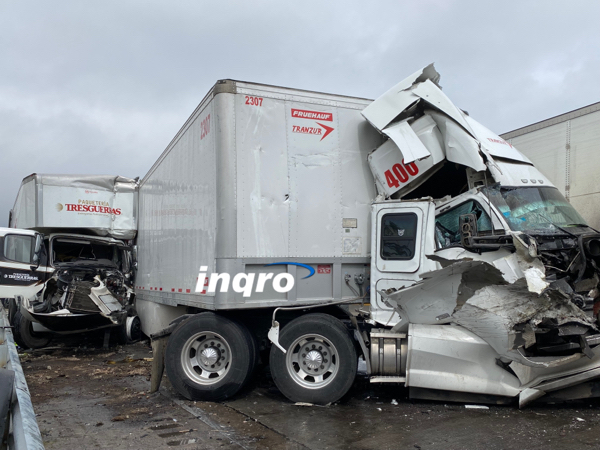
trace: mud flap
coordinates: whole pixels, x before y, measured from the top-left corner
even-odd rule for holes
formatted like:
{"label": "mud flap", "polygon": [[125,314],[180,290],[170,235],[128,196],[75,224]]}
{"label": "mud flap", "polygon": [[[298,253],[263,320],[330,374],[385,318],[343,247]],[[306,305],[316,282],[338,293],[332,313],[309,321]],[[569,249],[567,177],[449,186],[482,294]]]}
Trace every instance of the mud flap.
{"label": "mud flap", "polygon": [[152,340],[152,346],[153,358],[151,370],[150,393],[158,392],[163,376],[165,365],[164,359],[166,346],[168,341],[168,335],[160,338]]}

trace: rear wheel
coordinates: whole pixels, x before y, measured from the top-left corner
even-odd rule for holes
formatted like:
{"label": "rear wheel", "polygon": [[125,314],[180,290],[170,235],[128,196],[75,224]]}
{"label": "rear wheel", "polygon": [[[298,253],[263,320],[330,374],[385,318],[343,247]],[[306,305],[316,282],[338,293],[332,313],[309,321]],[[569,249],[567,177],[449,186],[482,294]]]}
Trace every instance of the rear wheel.
{"label": "rear wheel", "polygon": [[255,366],[256,356],[256,346],[250,333],[246,327],[234,321],[212,313],[201,313],[182,322],[174,331],[170,337],[167,345],[165,360],[167,375],[171,383],[180,394],[191,400],[221,401],[236,394],[249,379]]}
{"label": "rear wheel", "polygon": [[15,341],[20,347],[34,349],[42,348],[48,345],[52,338],[50,334],[46,333],[34,332],[32,322],[26,318],[18,311],[14,314],[13,321],[13,332]]}
{"label": "rear wheel", "polygon": [[309,314],[294,320],[284,327],[280,335],[279,342],[288,351],[285,355],[277,346],[272,346],[270,358],[271,373],[278,388],[290,401],[324,404],[339,400],[350,388],[357,372],[357,356],[355,348],[346,327],[337,319],[327,314]]}

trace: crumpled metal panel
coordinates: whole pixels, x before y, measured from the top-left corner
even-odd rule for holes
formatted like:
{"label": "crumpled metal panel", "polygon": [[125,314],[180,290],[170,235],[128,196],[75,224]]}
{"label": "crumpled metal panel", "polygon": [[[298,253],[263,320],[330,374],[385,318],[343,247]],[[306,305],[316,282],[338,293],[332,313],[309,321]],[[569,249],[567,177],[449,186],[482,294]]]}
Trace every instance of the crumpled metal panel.
{"label": "crumpled metal panel", "polygon": [[[511,160],[523,164],[531,165],[531,161],[511,145],[460,110],[441,90],[438,83],[439,75],[431,65],[407,78],[373,102],[362,111],[363,116],[380,132],[394,142],[394,147],[388,141],[376,149],[370,161],[380,194],[389,197],[394,194],[401,197],[407,194],[433,174],[431,170],[439,161],[429,161],[435,151],[420,139],[415,139],[414,131],[409,125],[417,113],[422,117],[429,114],[435,121],[442,138],[445,160],[471,168],[477,172],[482,172],[495,165],[494,157]],[[405,175],[402,167],[407,164],[423,165],[425,170],[414,170]],[[385,160],[385,165],[374,163],[377,159]],[[392,170],[397,163],[397,174]],[[391,160],[397,160],[394,164],[390,166]],[[415,183],[416,178],[420,178],[420,183]]]}
{"label": "crumpled metal panel", "polygon": [[472,168],[476,171],[485,171],[487,167],[480,152],[479,142],[461,126],[447,116],[429,110],[428,114],[434,119],[438,126],[443,137],[446,158],[450,161],[456,163]]}
{"label": "crumpled metal panel", "polygon": [[397,146],[401,151],[404,157],[403,162],[407,164],[417,160],[429,157],[431,154],[425,145],[421,142],[416,134],[406,120],[389,126],[383,130],[383,133],[389,137]]}
{"label": "crumpled metal panel", "polygon": [[474,119],[467,115],[465,119],[473,131],[474,135],[483,147],[493,156],[521,162],[528,164],[533,164],[531,160],[509,143]]}
{"label": "crumpled metal panel", "polygon": [[386,127],[404,110],[413,103],[419,100],[419,96],[407,91],[413,84],[429,80],[437,84],[440,77],[432,63],[424,68],[412,74],[390,89],[376,100],[369,105],[362,111],[362,115],[378,130],[382,130]]}
{"label": "crumpled metal panel", "polygon": [[409,336],[408,345],[409,356],[407,371],[407,385],[414,387],[505,396],[511,397],[520,394],[520,384],[519,379],[505,370],[496,363],[497,353],[482,339],[475,334],[459,326],[443,327],[433,325],[411,324],[408,331]]}
{"label": "crumpled metal panel", "polygon": [[544,265],[538,259],[527,254],[527,247],[520,242],[519,233],[514,233],[514,242],[518,252],[491,262],[477,260],[475,256],[456,261],[441,261],[444,268],[420,275],[423,281],[409,287],[397,290],[379,291],[383,298],[395,307],[402,320],[395,328],[404,330],[409,323],[432,324],[454,323],[467,329],[487,342],[500,356],[527,366],[538,366],[561,365],[573,359],[560,356],[549,357],[543,362],[525,355],[524,348],[530,345],[534,328],[551,319],[557,327],[567,324],[579,324],[595,333],[599,331],[593,319],[556,289],[551,289],[545,279]]}
{"label": "crumpled metal panel", "polygon": [[[409,126],[418,139],[421,147],[425,147],[430,156],[410,163],[406,162],[404,153],[399,146],[405,150],[409,142],[398,139],[388,139],[375,150],[368,155],[368,162],[375,180],[378,191],[388,197],[398,192],[400,196],[416,188],[435,172],[434,167],[445,159],[445,151],[443,147],[442,136],[434,120],[428,115],[424,115]],[[397,187],[389,182],[386,172],[390,173],[398,183]]]}

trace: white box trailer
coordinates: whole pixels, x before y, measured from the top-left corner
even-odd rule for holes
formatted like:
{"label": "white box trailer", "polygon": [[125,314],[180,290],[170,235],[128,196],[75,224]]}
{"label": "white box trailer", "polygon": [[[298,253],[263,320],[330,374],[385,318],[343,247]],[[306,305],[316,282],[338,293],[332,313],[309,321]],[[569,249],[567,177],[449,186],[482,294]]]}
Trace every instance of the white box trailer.
{"label": "white box trailer", "polygon": [[[371,238],[370,207],[376,192],[366,155],[382,142],[382,138],[360,114],[370,101],[364,99],[324,94],[223,79],[215,85],[141,182],[137,285],[138,300],[211,309],[225,309],[287,305],[291,302],[316,303],[329,299],[350,298],[354,295],[344,282],[344,274],[364,274],[369,264]],[[283,297],[268,286],[263,293],[248,298],[239,293],[195,293],[200,265],[207,265],[206,273],[264,272],[264,264],[290,260],[314,264],[318,274],[309,281],[299,279],[294,288]],[[288,271],[304,276],[298,266],[268,267],[270,272]],[[144,325],[149,335],[167,325],[164,320],[158,324],[148,320]]]}
{"label": "white box trailer", "polygon": [[460,110],[441,92],[438,75],[432,64],[399,83],[375,101],[229,80],[218,81],[140,183],[136,306],[144,332],[152,336],[158,370],[163,355],[169,379],[178,392],[190,399],[216,400],[232,396],[248,380],[257,361],[258,349],[270,350],[270,371],[280,391],[292,401],[327,403],[340,399],[353,383],[359,353],[363,356],[372,382],[404,383],[413,397],[465,401],[507,402],[518,398],[520,406],[541,397],[554,401],[595,395],[594,384],[600,372],[600,333],[595,316],[600,310],[600,237],[526,156]]}
{"label": "white box trailer", "polygon": [[506,133],[502,137],[517,147],[532,160],[535,164],[565,196],[594,228],[600,229],[600,180],[598,176],[598,155],[600,155],[600,102],[586,106]]}

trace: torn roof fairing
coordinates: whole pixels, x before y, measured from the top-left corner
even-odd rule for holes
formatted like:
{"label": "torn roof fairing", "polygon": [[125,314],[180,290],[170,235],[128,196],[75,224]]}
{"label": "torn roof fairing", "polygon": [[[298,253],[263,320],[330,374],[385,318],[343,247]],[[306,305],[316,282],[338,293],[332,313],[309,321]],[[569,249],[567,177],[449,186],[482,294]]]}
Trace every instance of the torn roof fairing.
{"label": "torn roof fairing", "polygon": [[404,157],[403,162],[407,164],[417,160],[423,159],[430,156],[431,153],[419,138],[416,133],[408,123],[408,119],[403,121],[394,123],[382,131],[396,144],[399,149],[403,149],[401,153]]}
{"label": "torn roof fairing", "polygon": [[541,187],[545,186],[554,187],[551,181],[540,172],[535,166],[516,162],[507,161],[503,161],[496,159],[493,164],[488,164],[488,167],[495,181],[504,186],[518,187],[535,186]]}
{"label": "torn roof fairing", "polygon": [[467,115],[465,119],[473,131],[477,140],[487,149],[492,156],[521,162],[532,165],[534,164],[528,158],[509,143],[474,119]]}
{"label": "torn roof fairing", "polygon": [[401,94],[415,84],[427,80],[431,80],[438,86],[440,76],[432,64],[412,74],[390,89],[376,100],[366,107],[362,112],[363,117],[377,129],[381,130],[386,127],[403,111],[413,103],[419,100],[418,96],[410,93],[406,94]]}
{"label": "torn roof fairing", "polygon": [[446,160],[469,167],[478,172],[485,171],[487,167],[481,155],[478,141],[475,139],[454,121],[443,114],[432,111],[427,111],[426,114],[432,117],[440,130],[443,140]]}
{"label": "torn roof fairing", "polygon": [[[429,153],[430,157],[409,163],[412,170],[407,170],[403,155],[392,138],[387,140],[367,157],[369,165],[375,179],[379,193],[383,193],[388,197],[400,190],[410,192],[427,179],[435,165],[443,161],[445,157],[441,135],[434,120],[426,114],[412,123],[409,127]],[[388,171],[398,182],[397,186],[388,182],[386,175]]]}
{"label": "torn roof fairing", "polygon": [[[423,176],[440,161],[432,162],[427,161],[436,150],[430,147],[430,142],[415,138],[418,132],[410,121],[416,116],[420,120],[428,115],[434,118],[443,143],[444,159],[471,168],[478,172],[492,170],[493,178],[499,182],[507,181],[504,172],[496,163],[495,158],[531,165],[531,161],[508,143],[462,111],[442,92],[437,83],[440,77],[431,64],[407,78],[374,101],[362,111],[362,115],[381,133],[390,138],[370,155],[370,165],[378,184],[379,192],[388,197],[394,194],[404,197],[424,181],[414,183],[415,179]],[[413,178],[392,172],[395,164],[401,165],[414,163],[423,167]],[[371,164],[371,160],[379,159],[378,150],[385,148],[386,163],[378,170],[378,164]],[[393,141],[396,148],[390,147],[389,140]],[[393,151],[397,151],[397,155],[392,155]]]}

